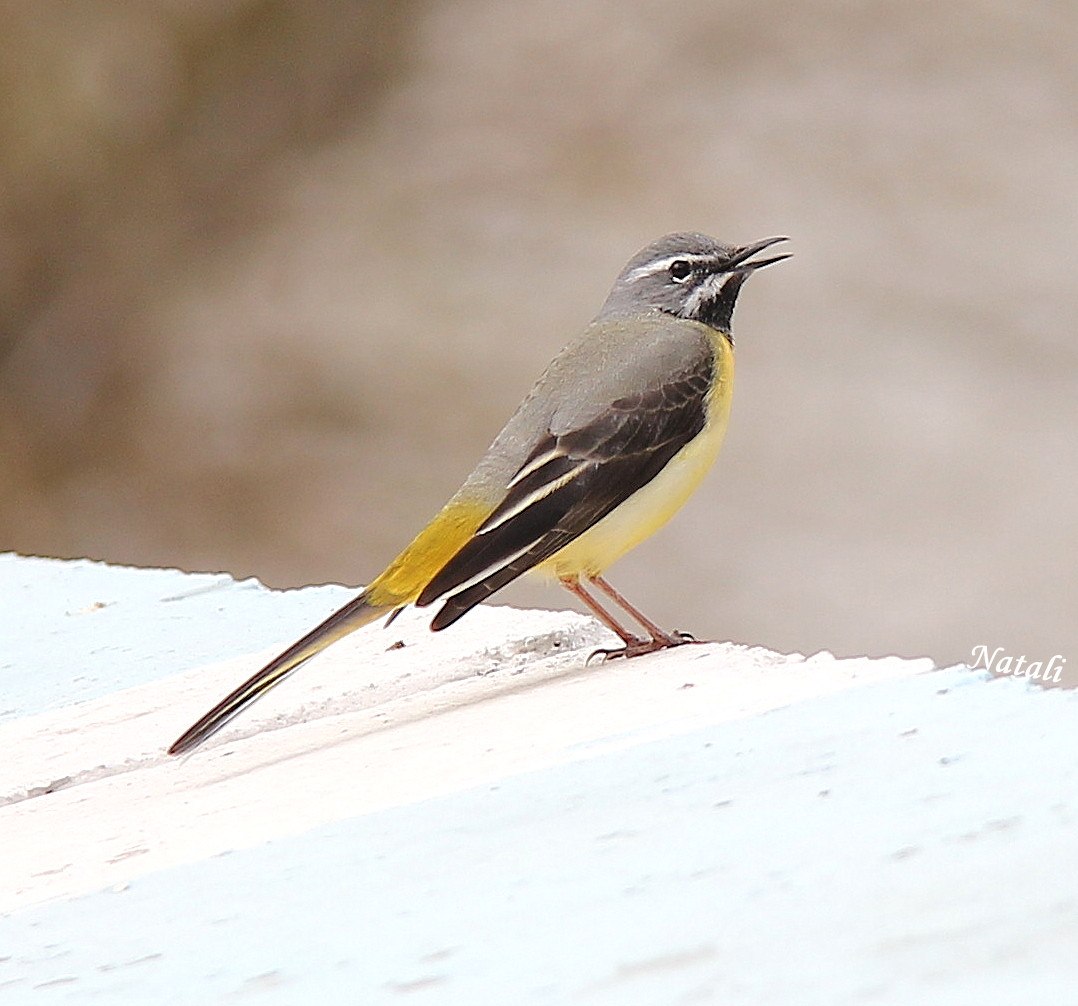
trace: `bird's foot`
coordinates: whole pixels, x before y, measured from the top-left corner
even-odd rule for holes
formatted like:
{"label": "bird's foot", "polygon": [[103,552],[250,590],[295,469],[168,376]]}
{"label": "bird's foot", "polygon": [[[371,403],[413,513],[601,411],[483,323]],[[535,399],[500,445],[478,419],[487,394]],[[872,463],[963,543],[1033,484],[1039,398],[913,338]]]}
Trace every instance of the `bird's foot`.
{"label": "bird's foot", "polygon": [[707,641],[697,639],[687,632],[676,631],[672,634],[665,634],[652,638],[631,637],[624,647],[596,650],[588,657],[587,664],[597,657],[603,662],[616,659],[626,659],[686,644],[699,644]]}

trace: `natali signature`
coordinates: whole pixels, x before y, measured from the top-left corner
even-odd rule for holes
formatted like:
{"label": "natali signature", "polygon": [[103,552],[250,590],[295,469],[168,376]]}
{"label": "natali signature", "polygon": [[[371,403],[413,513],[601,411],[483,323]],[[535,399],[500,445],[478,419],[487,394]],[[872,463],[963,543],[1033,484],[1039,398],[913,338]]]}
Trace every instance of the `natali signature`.
{"label": "natali signature", "polygon": [[1003,647],[998,647],[990,654],[987,646],[982,644],[973,647],[971,653],[973,658],[972,669],[982,667],[992,673],[1022,677],[1056,683],[1061,681],[1060,675],[1066,660],[1061,654],[1053,655],[1046,665],[1044,661],[1028,661],[1025,655],[1013,656],[1005,653]]}

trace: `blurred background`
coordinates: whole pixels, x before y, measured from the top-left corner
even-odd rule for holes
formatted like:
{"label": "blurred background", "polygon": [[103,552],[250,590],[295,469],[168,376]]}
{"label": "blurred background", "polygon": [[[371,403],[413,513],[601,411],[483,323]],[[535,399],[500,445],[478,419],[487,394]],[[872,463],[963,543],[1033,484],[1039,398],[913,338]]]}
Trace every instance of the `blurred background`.
{"label": "blurred background", "polygon": [[[281,587],[371,579],[455,489],[551,356],[596,312],[621,265],[646,242],[672,229],[697,229],[734,243],[787,233],[796,257],[748,282],[735,317],[739,368],[730,435],[716,471],[677,520],[615,568],[610,578],[658,621],[705,636],[791,650],[966,660],[978,644],[1043,661],[1059,652],[1078,669],[1075,556],[1078,539],[1078,5],[969,0],[946,4],[611,0],[522,3],[493,0],[80,2],[4,3],[0,56],[0,549],[227,572]],[[512,587],[498,599],[555,607],[571,602],[562,591],[535,584]]]}

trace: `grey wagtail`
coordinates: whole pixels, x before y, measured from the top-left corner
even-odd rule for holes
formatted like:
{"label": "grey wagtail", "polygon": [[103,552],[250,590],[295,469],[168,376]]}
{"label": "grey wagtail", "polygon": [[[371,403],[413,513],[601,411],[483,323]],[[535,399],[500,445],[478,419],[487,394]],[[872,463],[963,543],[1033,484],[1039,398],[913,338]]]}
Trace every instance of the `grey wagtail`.
{"label": "grey wagtail", "polygon": [[[776,237],[736,248],[700,234],[675,232],[649,245],[627,262],[595,320],[553,360],[468,478],[428,526],[354,599],[292,645],[210,710],[173,743],[168,753],[181,754],[198,746],[254,701],[334,641],[384,616],[392,618],[406,606],[442,603],[430,626],[440,631],[521,574],[534,568],[557,579],[623,641],[624,647],[603,654],[629,657],[684,643],[692,637],[665,632],[624,599],[601,575],[609,566],[664,525],[694,491],[718,454],[730,413],[734,363],[731,321],[737,295],[749,273],[790,256],[752,257],[786,238]],[[640,624],[647,636],[630,631],[591,592],[598,591]]]}

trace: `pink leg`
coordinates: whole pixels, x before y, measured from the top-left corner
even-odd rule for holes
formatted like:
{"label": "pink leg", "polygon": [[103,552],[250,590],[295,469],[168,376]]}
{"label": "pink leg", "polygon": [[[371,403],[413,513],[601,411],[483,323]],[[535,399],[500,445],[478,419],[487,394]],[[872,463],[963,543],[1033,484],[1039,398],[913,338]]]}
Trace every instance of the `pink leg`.
{"label": "pink leg", "polygon": [[[627,630],[587,592],[576,578],[561,578],[560,582],[562,586],[584,603],[600,622],[622,639],[627,649],[633,648],[645,645],[647,641],[631,633]],[[609,655],[609,651],[597,651]]]}
{"label": "pink leg", "polygon": [[584,588],[578,578],[568,577],[560,579],[561,585],[584,603],[600,622],[616,634],[626,644],[622,648],[613,650],[599,649],[591,656],[602,655],[604,659],[625,658],[636,656],[696,641],[686,634],[679,633],[672,635],[666,632],[645,616],[604,579],[599,576],[591,576],[586,579],[605,594],[645,628],[650,638],[641,638],[628,630]]}
{"label": "pink leg", "polygon": [[602,577],[597,575],[589,578],[590,581],[645,628],[654,642],[661,643],[663,647],[675,646],[684,641],[672,636],[648,618],[625,598],[607,581]]}

